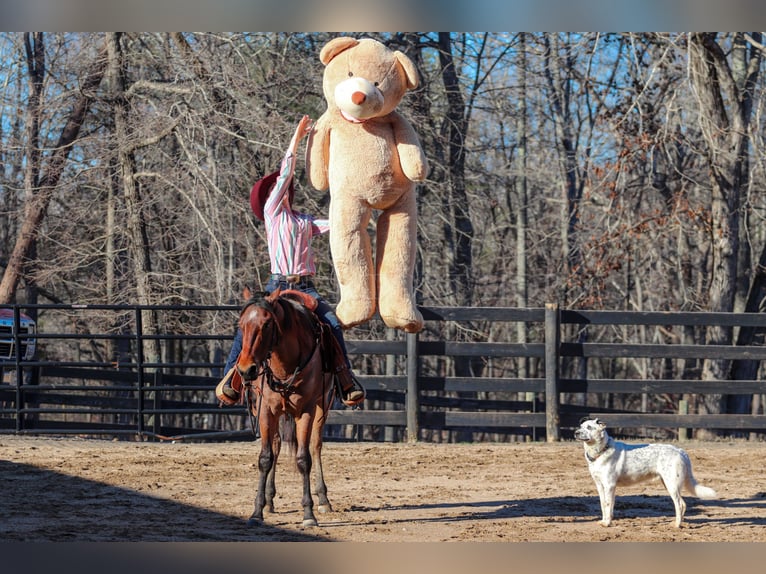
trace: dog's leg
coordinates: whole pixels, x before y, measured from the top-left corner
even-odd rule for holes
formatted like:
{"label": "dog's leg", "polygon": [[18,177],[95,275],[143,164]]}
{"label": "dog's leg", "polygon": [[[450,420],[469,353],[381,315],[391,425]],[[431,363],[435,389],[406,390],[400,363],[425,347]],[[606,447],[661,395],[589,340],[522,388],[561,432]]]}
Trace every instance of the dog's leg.
{"label": "dog's leg", "polygon": [[615,485],[605,484],[599,479],[595,480],[599,495],[602,517],[600,522],[602,526],[608,527],[610,525],[613,518],[613,512],[615,496]]}
{"label": "dog's leg", "polygon": [[684,480],[678,480],[674,477],[672,480],[666,481],[664,478],[663,480],[673,502],[675,510],[675,527],[680,529],[686,509],[686,504],[681,494],[681,487]]}
{"label": "dog's leg", "polygon": [[687,481],[687,474],[683,464],[683,460],[679,460],[672,468],[665,472],[660,477],[673,502],[675,510],[675,527],[680,529],[686,509],[686,504],[681,494],[684,483]]}
{"label": "dog's leg", "polygon": [[677,496],[677,500],[673,500],[676,508],[676,519],[675,524],[676,528],[681,528],[682,523],[685,513],[686,508],[686,504],[683,498],[679,492]]}

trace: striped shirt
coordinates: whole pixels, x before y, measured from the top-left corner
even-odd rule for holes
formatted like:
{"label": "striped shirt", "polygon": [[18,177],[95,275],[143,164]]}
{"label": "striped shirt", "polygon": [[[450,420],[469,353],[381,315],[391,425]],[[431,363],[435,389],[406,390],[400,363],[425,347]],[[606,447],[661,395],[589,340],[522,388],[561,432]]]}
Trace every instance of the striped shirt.
{"label": "striped shirt", "polygon": [[289,192],[289,184],[293,177],[295,168],[295,155],[289,150],[282,161],[279,176],[264,206],[264,217],[272,274],[293,275],[315,275],[316,269],[311,243],[313,236],[329,231],[329,219],[318,219],[313,216],[294,211],[288,202]]}

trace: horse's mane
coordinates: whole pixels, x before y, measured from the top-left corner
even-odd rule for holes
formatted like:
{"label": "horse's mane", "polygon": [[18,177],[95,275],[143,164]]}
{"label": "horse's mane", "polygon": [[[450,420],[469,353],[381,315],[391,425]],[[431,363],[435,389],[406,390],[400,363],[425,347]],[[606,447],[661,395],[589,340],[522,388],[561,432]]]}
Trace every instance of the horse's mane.
{"label": "horse's mane", "polygon": [[261,307],[273,313],[274,309],[270,302],[265,298],[270,294],[265,291],[259,291],[252,293],[251,297],[244,303],[242,307],[242,312],[248,307],[252,305],[256,305]]}

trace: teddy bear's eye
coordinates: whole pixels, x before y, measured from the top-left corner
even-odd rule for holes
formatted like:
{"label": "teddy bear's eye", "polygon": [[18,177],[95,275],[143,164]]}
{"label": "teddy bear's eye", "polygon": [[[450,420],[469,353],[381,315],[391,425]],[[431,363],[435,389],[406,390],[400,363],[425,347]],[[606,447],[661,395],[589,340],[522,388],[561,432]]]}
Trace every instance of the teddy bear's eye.
{"label": "teddy bear's eye", "polygon": [[353,72],[349,71],[348,73],[348,77],[353,77],[354,73],[353,75]]}
{"label": "teddy bear's eye", "polygon": [[374,85],[376,87],[378,87],[379,86],[379,82],[375,82]]}

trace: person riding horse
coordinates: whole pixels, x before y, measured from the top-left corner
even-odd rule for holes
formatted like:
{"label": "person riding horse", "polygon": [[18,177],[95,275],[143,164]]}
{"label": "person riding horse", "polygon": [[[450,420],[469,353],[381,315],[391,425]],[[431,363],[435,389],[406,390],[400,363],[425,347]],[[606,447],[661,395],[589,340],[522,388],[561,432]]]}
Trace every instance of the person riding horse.
{"label": "person riding horse", "polygon": [[[293,289],[307,293],[317,301],[315,312],[321,321],[329,326],[340,349],[334,368],[341,392],[341,400],[347,406],[356,406],[364,400],[366,392],[352,372],[341,325],[333,309],[316,290],[312,279],[317,269],[311,244],[313,236],[329,231],[329,221],[296,211],[292,208],[296,154],[301,139],[310,133],[312,126],[309,116],[305,115],[300,120],[281,164],[280,170],[263,177],[253,185],[250,196],[251,208],[256,217],[265,223],[271,267],[271,276],[264,290],[269,293],[279,289]],[[241,398],[241,378],[236,369],[236,362],[242,347],[242,332],[238,329],[224,369],[225,376],[216,388],[216,396],[225,404],[236,404]]]}
{"label": "person riding horse", "polygon": [[271,293],[254,293],[246,286],[243,292],[245,303],[241,310],[238,324],[242,334],[242,349],[237,359],[236,369],[245,381],[246,388],[244,393],[249,410],[260,432],[260,451],[257,461],[259,476],[254,508],[247,525],[260,526],[264,520],[264,512],[273,513],[277,491],[275,478],[277,463],[284,440],[293,456],[293,463],[303,478],[303,527],[317,526],[315,510],[322,514],[333,511],[324,477],[322,460],[323,430],[337,385],[327,363],[327,345],[337,344],[326,325],[311,310],[316,301],[309,295],[297,290],[276,290]]}

